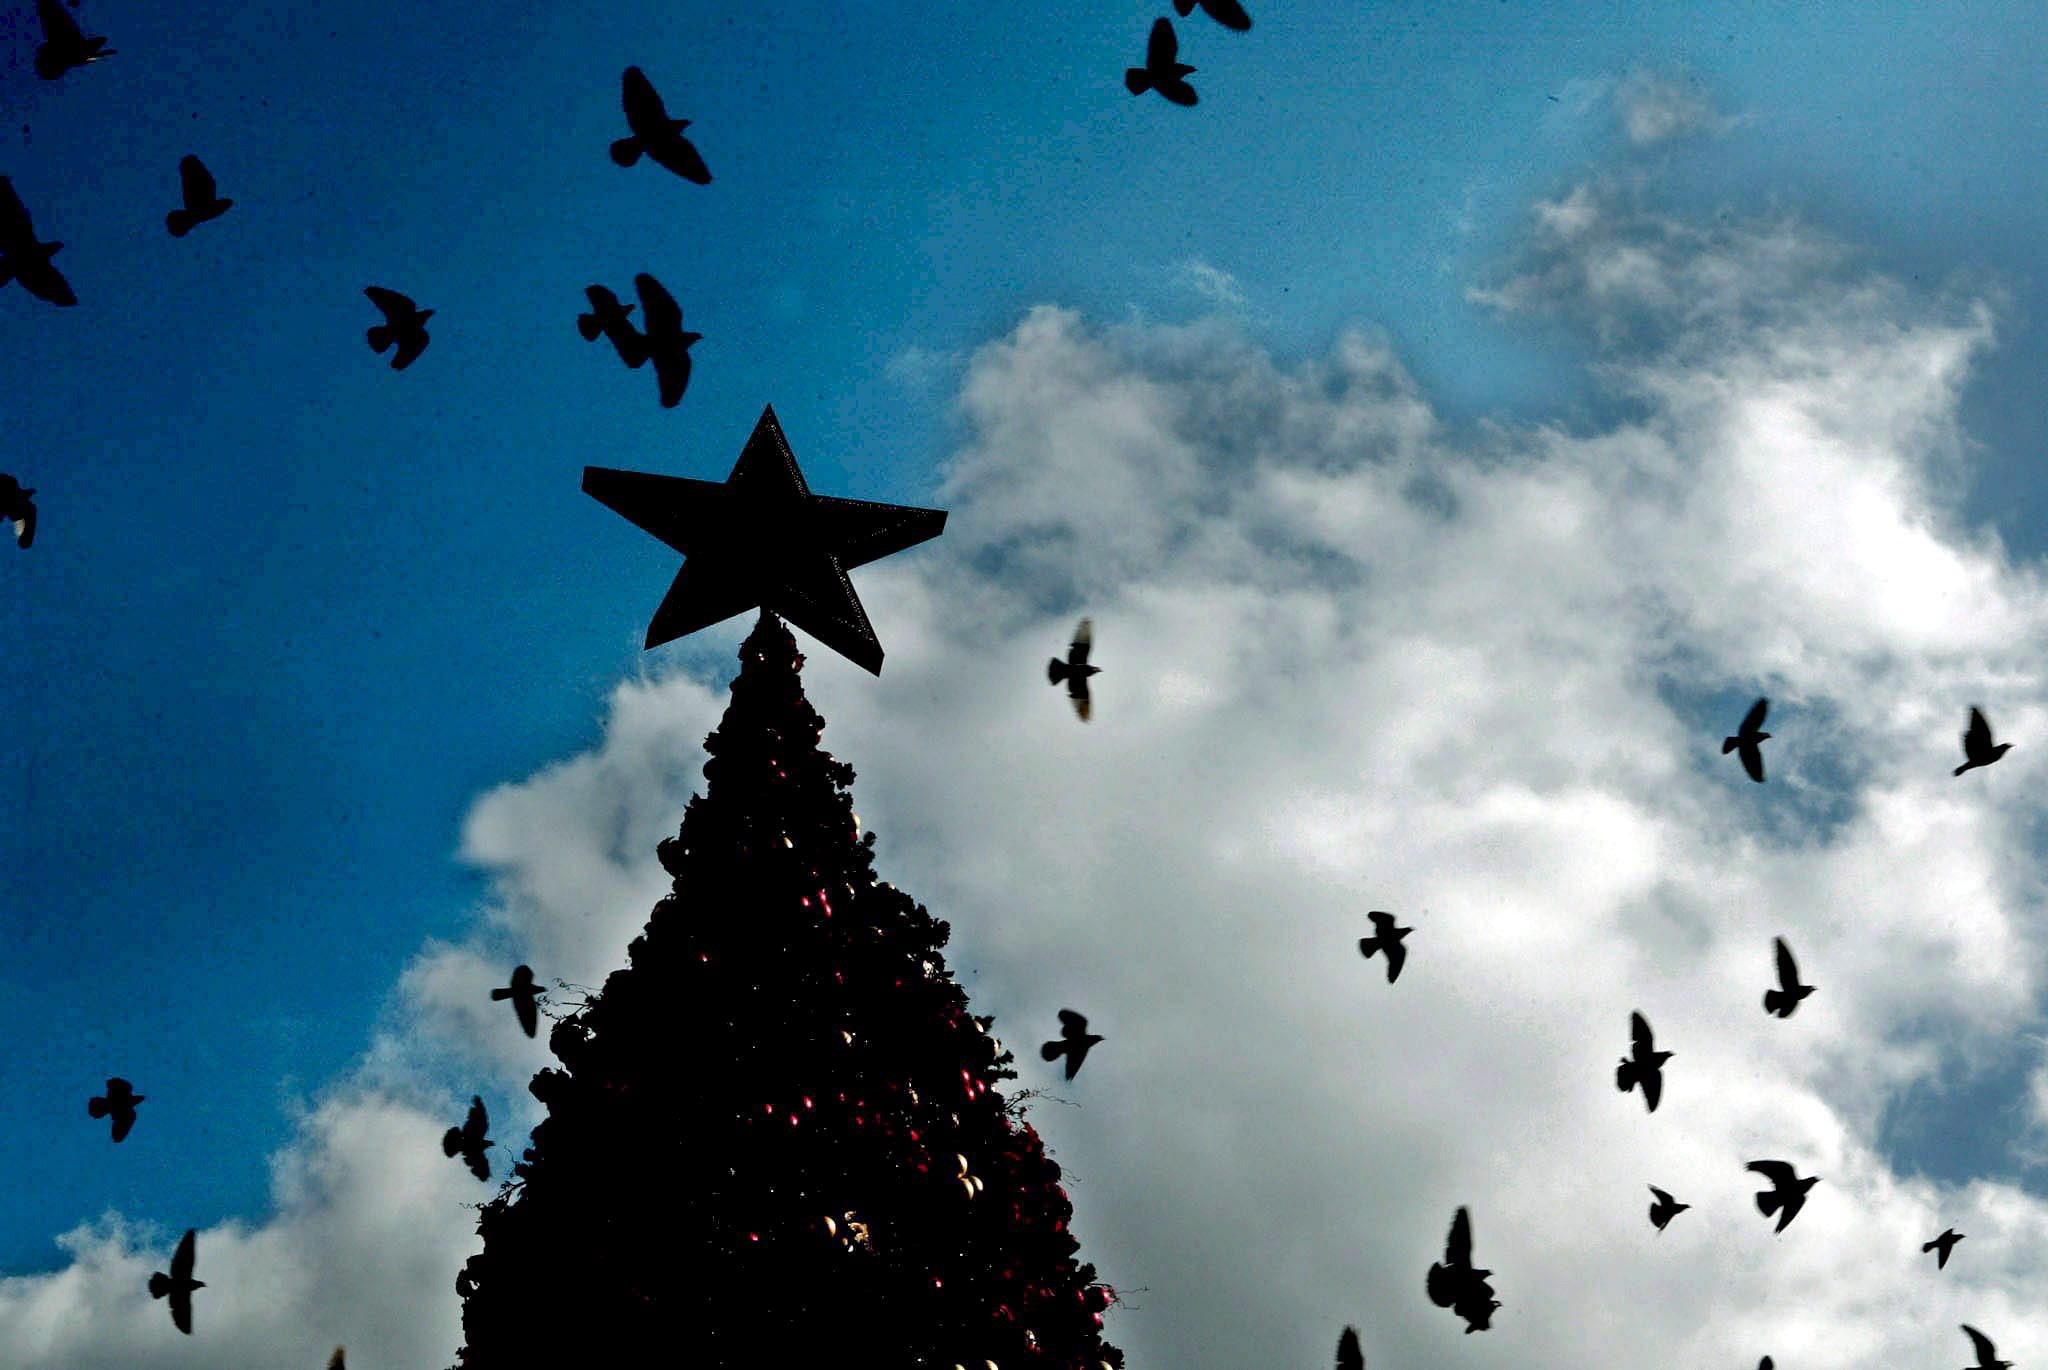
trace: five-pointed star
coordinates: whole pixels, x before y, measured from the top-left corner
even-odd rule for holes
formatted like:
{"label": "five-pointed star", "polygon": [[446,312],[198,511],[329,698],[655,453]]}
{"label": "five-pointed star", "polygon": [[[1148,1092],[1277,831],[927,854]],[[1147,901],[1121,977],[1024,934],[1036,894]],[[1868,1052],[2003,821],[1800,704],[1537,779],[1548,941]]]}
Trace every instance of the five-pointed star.
{"label": "five-pointed star", "polygon": [[765,409],[726,482],[721,483],[586,466],[581,489],[687,558],[648,627],[645,646],[652,648],[758,606],[775,613],[877,676],[884,654],[846,572],[941,534],[947,511],[812,495],[770,406]]}

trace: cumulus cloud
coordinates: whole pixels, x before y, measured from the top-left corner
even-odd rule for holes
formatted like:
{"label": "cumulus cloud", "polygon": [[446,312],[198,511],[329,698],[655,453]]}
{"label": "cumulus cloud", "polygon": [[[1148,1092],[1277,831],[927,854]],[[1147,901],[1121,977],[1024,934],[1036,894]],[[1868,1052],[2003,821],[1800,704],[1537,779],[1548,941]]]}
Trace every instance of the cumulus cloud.
{"label": "cumulus cloud", "polygon": [[1719,114],[1701,90],[1697,80],[1639,70],[1623,78],[1614,89],[1613,108],[1630,143],[1639,147],[1657,144],[1697,134],[1719,132],[1737,121]]}

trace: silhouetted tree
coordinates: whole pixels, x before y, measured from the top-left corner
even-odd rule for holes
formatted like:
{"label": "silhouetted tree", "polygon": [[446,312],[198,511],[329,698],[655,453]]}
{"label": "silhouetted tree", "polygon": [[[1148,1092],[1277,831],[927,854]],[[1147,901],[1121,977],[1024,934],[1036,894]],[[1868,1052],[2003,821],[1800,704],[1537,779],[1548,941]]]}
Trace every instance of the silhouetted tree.
{"label": "silhouetted tree", "polygon": [[823,723],[800,689],[801,656],[789,631],[765,612],[744,645],[726,716],[707,740],[706,793],[689,801],[680,832],[658,849],[675,882],[598,996],[551,1031],[550,1048],[562,1063],[535,1076],[530,1090],[549,1110],[505,1191],[480,1213],[483,1247],[456,1280],[465,1301],[463,1370],[555,1364],[659,1364],[725,1367],[812,1364],[1096,1370],[1124,1363],[1099,1330],[1114,1293],[1079,1262],[1059,1167],[995,1089],[1012,1058],[970,1008],[940,955],[949,926],[872,873],[873,834],[860,835],[847,790],[855,772],[818,748]]}

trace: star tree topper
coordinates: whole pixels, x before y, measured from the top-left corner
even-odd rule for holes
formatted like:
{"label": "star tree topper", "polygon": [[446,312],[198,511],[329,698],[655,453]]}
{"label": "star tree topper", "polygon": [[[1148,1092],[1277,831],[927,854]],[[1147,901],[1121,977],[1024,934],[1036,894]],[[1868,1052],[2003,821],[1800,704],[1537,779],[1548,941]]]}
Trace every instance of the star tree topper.
{"label": "star tree topper", "polygon": [[770,405],[764,411],[725,483],[586,466],[582,490],[684,555],[685,561],[646,631],[648,649],[758,607],[775,613],[877,676],[884,654],[846,572],[941,534],[947,511],[815,495],[810,492]]}

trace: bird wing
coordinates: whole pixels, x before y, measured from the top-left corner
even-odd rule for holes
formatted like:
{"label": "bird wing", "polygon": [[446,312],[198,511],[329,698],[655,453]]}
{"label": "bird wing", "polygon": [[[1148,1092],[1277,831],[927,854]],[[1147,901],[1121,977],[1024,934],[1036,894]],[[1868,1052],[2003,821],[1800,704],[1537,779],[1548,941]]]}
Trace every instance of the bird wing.
{"label": "bird wing", "polygon": [[473,1101],[463,1126],[462,1133],[465,1145],[472,1146],[484,1139],[488,1129],[488,1122],[486,1110],[479,1096],[473,1096]]}
{"label": "bird wing", "polygon": [[663,102],[642,70],[636,66],[629,66],[622,74],[622,101],[629,125],[636,133],[647,134],[667,129],[668,118]]}
{"label": "bird wing", "polygon": [[1746,714],[1738,730],[1739,734],[1753,733],[1761,729],[1768,709],[1768,698],[1759,698]]}
{"label": "bird wing", "polygon": [[1759,746],[1753,742],[1742,742],[1738,748],[1738,756],[1746,772],[1754,782],[1761,783],[1765,782],[1764,765]]}
{"label": "bird wing", "polygon": [[635,285],[643,310],[643,331],[651,343],[658,335],[672,339],[682,332],[682,314],[679,303],[654,277],[645,272],[635,276]]}
{"label": "bird wing", "polygon": [[1093,635],[1091,618],[1084,618],[1079,623],[1070,647],[1068,663],[1070,668],[1077,668],[1086,665],[1092,648]]}
{"label": "bird wing", "polygon": [[1660,1103],[1662,1082],[1661,1068],[1657,1067],[1653,1062],[1645,1067],[1641,1074],[1640,1083],[1646,1106],[1646,1111],[1654,1112]]}
{"label": "bird wing", "polygon": [[187,208],[199,208],[210,204],[218,197],[215,179],[196,155],[187,155],[181,160],[179,167],[182,193]]}
{"label": "bird wing", "polygon": [[1970,721],[1962,739],[1966,755],[1973,757],[1989,750],[1992,745],[1992,736],[1990,728],[1980,708],[1972,706],[1970,713]]}
{"label": "bird wing", "polygon": [[1201,0],[1202,7],[1207,14],[1225,27],[1240,31],[1247,31],[1251,26],[1250,18],[1238,0]]}
{"label": "bird wing", "polygon": [[1090,720],[1092,711],[1092,700],[1085,679],[1078,677],[1070,679],[1069,694],[1076,713],[1080,720],[1085,722]]}
{"label": "bird wing", "polygon": [[465,1149],[464,1158],[472,1174],[481,1181],[488,1181],[491,1176],[490,1165],[483,1148]]}
{"label": "bird wing", "polygon": [[1336,1370],[1365,1370],[1365,1363],[1357,1332],[1354,1327],[1346,1326],[1341,1334],[1336,1353]]}
{"label": "bird wing", "polygon": [[1654,1051],[1654,1042],[1651,1028],[1639,1011],[1631,1011],[1631,1039],[1633,1051],[1636,1056],[1644,1058],[1651,1056]]}
{"label": "bird wing", "polygon": [[537,1008],[534,997],[530,994],[514,996],[514,1006],[517,1019],[524,1033],[531,1038],[537,1034]]}
{"label": "bird wing", "polygon": [[1960,1328],[1970,1339],[1982,1366],[1992,1366],[1995,1361],[1995,1346],[1989,1338],[1972,1326],[1965,1324]]}
{"label": "bird wing", "polygon": [[1446,1250],[1445,1264],[1456,1268],[1469,1268],[1471,1259],[1471,1237],[1468,1210],[1461,1206],[1456,1212],[1448,1234]]}
{"label": "bird wing", "polygon": [[370,286],[365,288],[364,293],[385,315],[388,321],[394,322],[398,319],[415,311],[414,301],[410,297],[382,287]]}
{"label": "bird wing", "polygon": [[174,1281],[185,1281],[191,1278],[196,1258],[196,1229],[187,1229],[174,1253],[170,1268],[170,1273]]}
{"label": "bird wing", "polygon": [[132,1130],[136,1119],[132,1104],[127,1110],[116,1115],[112,1123],[111,1140],[117,1143],[123,1141]]}
{"label": "bird wing", "polygon": [[10,178],[0,176],[0,244],[11,246],[15,244],[33,244],[35,240],[31,216],[12,185]]}
{"label": "bird wing", "polygon": [[1797,966],[1793,956],[1784,940],[1780,937],[1774,939],[1777,972],[1781,988],[1789,992],[1799,985]]}
{"label": "bird wing", "polygon": [[712,176],[700,153],[687,138],[678,133],[669,140],[649,150],[656,161],[685,179],[697,184],[709,184]]}
{"label": "bird wing", "polygon": [[1381,949],[1386,958],[1388,970],[1387,978],[1389,983],[1396,982],[1405,963],[1406,951],[1404,945],[1398,940],[1389,937],[1383,943]]}
{"label": "bird wing", "polygon": [[1672,1195],[1655,1186],[1649,1186],[1650,1191],[1656,1198],[1659,1203],[1668,1205],[1674,1201]]}
{"label": "bird wing", "polygon": [[1058,1012],[1064,1036],[1077,1036],[1086,1033],[1087,1021],[1083,1015],[1068,1009],[1063,1009]]}
{"label": "bird wing", "polygon": [[431,339],[425,328],[415,328],[399,334],[392,364],[394,370],[403,370],[421,355]]}
{"label": "bird wing", "polygon": [[81,43],[82,39],[81,29],[59,0],[37,0],[36,10],[47,40],[60,45]]}
{"label": "bird wing", "polygon": [[345,1347],[338,1346],[334,1349],[326,1370],[346,1370],[345,1361]]}
{"label": "bird wing", "polygon": [[691,372],[691,361],[686,349],[671,346],[648,349],[655,370],[660,405],[671,408],[678,404],[687,388]]}
{"label": "bird wing", "polygon": [[168,1293],[169,1306],[174,1325],[182,1333],[190,1335],[192,1331],[192,1314],[191,1291],[188,1287],[181,1285],[174,1285]]}
{"label": "bird wing", "polygon": [[1746,1165],[1746,1169],[1761,1174],[1770,1179],[1775,1187],[1784,1188],[1791,1186],[1794,1182],[1796,1177],[1794,1169],[1789,1163],[1776,1160],[1752,1161]]}
{"label": "bird wing", "polygon": [[1147,51],[1147,68],[1155,70],[1166,70],[1174,64],[1177,56],[1177,39],[1172,24],[1166,17],[1157,18],[1150,32]]}

